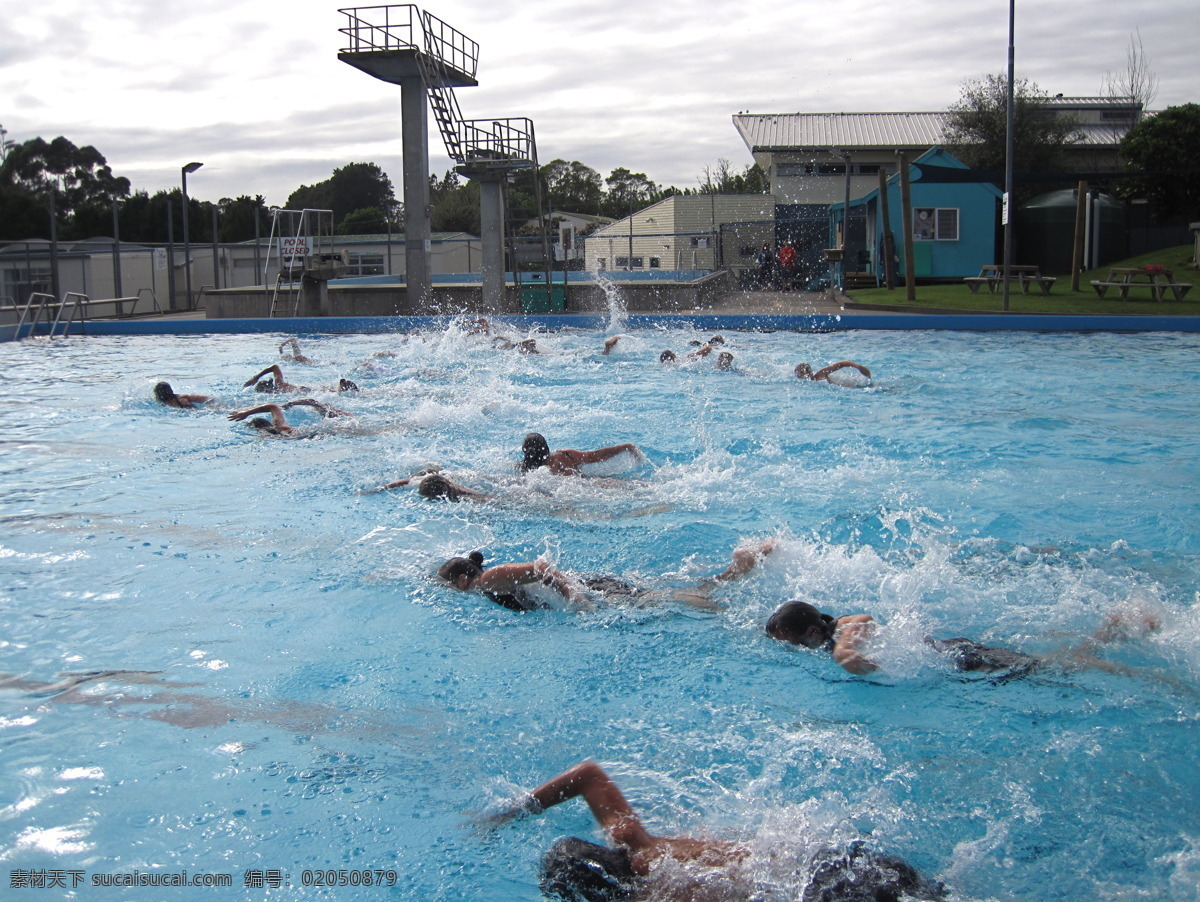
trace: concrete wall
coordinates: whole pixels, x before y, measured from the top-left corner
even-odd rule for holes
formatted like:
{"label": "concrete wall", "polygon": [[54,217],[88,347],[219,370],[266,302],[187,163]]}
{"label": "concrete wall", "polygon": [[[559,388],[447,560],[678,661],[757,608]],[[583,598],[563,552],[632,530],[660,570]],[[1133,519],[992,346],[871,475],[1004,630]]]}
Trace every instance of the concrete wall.
{"label": "concrete wall", "polygon": [[[518,314],[522,312],[519,291],[507,288],[500,308],[483,306],[481,285],[433,285],[431,303],[415,309],[409,302],[406,288],[401,285],[349,285],[328,288],[327,315],[339,317],[426,316],[466,313],[497,314]],[[712,304],[730,288],[728,273],[721,272],[695,282],[623,281],[617,287],[626,311],[669,312],[697,309]],[[270,294],[258,289],[226,289],[205,294],[206,317],[210,319],[264,318],[270,315]],[[568,285],[567,313],[608,313],[609,299],[603,288],[593,283],[577,283]],[[278,316],[321,317],[321,299],[315,290],[303,297],[298,307],[294,309],[295,295],[291,293],[281,297],[276,310]]]}

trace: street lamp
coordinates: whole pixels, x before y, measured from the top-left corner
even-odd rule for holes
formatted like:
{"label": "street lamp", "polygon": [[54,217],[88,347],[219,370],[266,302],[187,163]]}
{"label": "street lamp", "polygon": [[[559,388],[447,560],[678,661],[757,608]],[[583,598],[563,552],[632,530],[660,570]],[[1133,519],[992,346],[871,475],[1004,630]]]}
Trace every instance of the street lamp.
{"label": "street lamp", "polygon": [[185,258],[185,270],[187,309],[192,310],[191,262],[190,258],[189,225],[188,221],[189,203],[187,191],[187,175],[199,169],[203,164],[199,162],[191,162],[181,167],[182,179],[183,234]]}

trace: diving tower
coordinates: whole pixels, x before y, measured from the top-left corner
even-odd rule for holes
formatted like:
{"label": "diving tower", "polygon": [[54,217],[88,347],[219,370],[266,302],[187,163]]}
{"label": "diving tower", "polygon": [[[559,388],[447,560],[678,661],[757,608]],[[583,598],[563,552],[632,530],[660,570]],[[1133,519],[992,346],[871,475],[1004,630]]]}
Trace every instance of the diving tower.
{"label": "diving tower", "polygon": [[[341,9],[348,23],[339,30],[350,42],[338,53],[339,59],[374,77],[401,87],[402,139],[405,222],[406,279],[410,299],[428,300],[431,279],[429,261],[430,237],[429,198],[428,111],[432,110],[449,156],[456,164],[456,171],[480,184],[483,304],[496,311],[503,308],[505,281],[505,187],[512,172],[538,167],[532,120],[522,118],[465,120],[453,89],[477,86],[478,44],[436,17],[410,4]],[[543,237],[543,257],[550,256]]]}

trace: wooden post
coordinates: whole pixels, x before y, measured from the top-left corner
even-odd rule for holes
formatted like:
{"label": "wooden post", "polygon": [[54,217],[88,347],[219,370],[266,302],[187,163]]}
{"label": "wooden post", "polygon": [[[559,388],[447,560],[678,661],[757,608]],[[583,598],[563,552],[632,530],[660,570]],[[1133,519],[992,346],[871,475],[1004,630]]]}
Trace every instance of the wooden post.
{"label": "wooden post", "polygon": [[1088,190],[1088,181],[1079,181],[1077,189],[1077,197],[1073,254],[1072,261],[1072,270],[1071,291],[1079,291],[1080,274],[1082,267],[1082,263],[1084,244],[1084,236],[1086,225],[1086,201]]}
{"label": "wooden post", "polygon": [[887,175],[881,166],[878,172],[880,199],[880,212],[882,223],[882,235],[883,243],[882,252],[886,288],[891,291],[895,288],[893,266],[895,254],[894,237],[891,227],[887,186]]}
{"label": "wooden post", "polygon": [[916,301],[915,276],[915,266],[913,258],[913,235],[910,175],[906,155],[901,153],[899,159],[902,211],[903,242],[905,267],[906,299],[911,302]]}

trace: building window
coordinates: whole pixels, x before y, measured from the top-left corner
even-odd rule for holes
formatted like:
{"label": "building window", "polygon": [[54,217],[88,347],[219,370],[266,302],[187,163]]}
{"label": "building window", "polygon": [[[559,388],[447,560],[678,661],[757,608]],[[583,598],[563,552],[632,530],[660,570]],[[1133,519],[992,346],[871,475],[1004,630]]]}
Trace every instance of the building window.
{"label": "building window", "polygon": [[913,208],[913,239],[920,241],[958,241],[959,235],[958,208]]}
{"label": "building window", "polygon": [[845,175],[846,171],[846,167],[844,163],[820,163],[818,171],[820,175]]}
{"label": "building window", "polygon": [[775,172],[777,177],[795,177],[809,174],[809,168],[803,163],[777,163],[775,167]]}
{"label": "building window", "polygon": [[362,276],[381,275],[385,273],[384,260],[384,254],[358,254],[351,252],[349,256],[349,262],[344,274],[349,277]]}
{"label": "building window", "polygon": [[661,268],[661,263],[659,257],[649,257],[649,268],[653,269],[657,269]]}
{"label": "building window", "polygon": [[855,169],[859,175],[877,175],[882,168],[880,164],[856,164]]}
{"label": "building window", "polygon": [[607,258],[597,258],[597,270],[605,270],[606,268]]}

